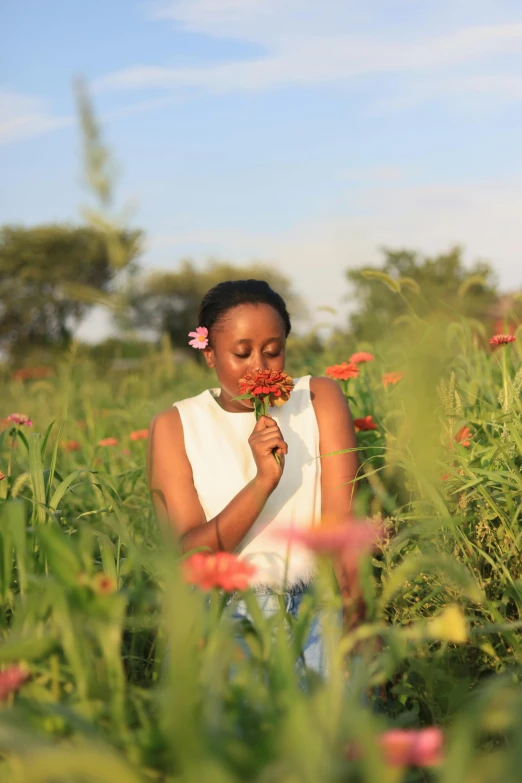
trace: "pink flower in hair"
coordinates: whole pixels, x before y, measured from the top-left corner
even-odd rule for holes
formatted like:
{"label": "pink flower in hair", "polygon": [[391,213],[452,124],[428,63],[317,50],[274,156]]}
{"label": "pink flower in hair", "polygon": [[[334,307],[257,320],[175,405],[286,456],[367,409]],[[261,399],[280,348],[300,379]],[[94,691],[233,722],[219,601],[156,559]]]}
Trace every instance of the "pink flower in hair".
{"label": "pink flower in hair", "polygon": [[189,345],[194,348],[199,349],[203,349],[207,347],[208,343],[208,331],[206,327],[199,326],[201,327],[197,327],[195,331],[189,333],[189,337],[192,337],[193,339],[189,341]]}

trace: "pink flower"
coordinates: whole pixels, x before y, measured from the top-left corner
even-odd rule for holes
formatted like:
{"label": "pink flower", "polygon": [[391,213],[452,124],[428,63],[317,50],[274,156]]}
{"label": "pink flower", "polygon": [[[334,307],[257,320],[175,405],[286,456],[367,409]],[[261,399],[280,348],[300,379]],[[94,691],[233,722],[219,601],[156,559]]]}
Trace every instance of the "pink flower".
{"label": "pink flower", "polygon": [[370,353],[362,351],[363,352],[357,352],[352,355],[349,360],[350,363],[358,364],[368,362],[374,360],[374,356]]}
{"label": "pink flower", "polygon": [[247,562],[238,558],[238,556],[227,552],[219,552],[215,554],[196,553],[182,562],[183,573],[185,581],[205,591],[216,589],[222,589],[227,592],[246,590],[249,586],[251,577],[255,572],[255,567]]}
{"label": "pink flower", "polygon": [[12,422],[18,426],[32,426],[32,421],[25,414],[15,413],[11,413],[7,418],[7,420]]}
{"label": "pink flower", "polygon": [[496,347],[510,343],[515,341],[516,337],[511,334],[497,334],[490,338],[489,341],[490,344]]}
{"label": "pink flower", "polygon": [[375,546],[383,537],[382,527],[371,521],[360,521],[353,519],[348,519],[345,523],[334,525],[324,525],[305,529],[289,528],[274,531],[274,535],[283,538],[288,541],[305,547],[318,554],[333,555],[341,554],[344,563],[348,568],[356,566],[359,559],[372,551]]}
{"label": "pink flower", "polygon": [[0,701],[6,700],[10,693],[17,691],[20,687],[28,678],[29,674],[26,670],[22,669],[19,665],[15,664],[6,669],[0,673]]}
{"label": "pink flower", "polygon": [[203,349],[207,347],[208,343],[208,331],[206,327],[197,327],[195,331],[190,332],[188,336],[194,338],[189,341],[189,345],[194,348],[199,349]]}
{"label": "pink flower", "polygon": [[412,766],[429,767],[441,764],[443,757],[444,735],[440,728],[433,727],[418,730],[398,729],[389,730],[381,735],[379,744],[386,761],[390,766],[401,767]]}

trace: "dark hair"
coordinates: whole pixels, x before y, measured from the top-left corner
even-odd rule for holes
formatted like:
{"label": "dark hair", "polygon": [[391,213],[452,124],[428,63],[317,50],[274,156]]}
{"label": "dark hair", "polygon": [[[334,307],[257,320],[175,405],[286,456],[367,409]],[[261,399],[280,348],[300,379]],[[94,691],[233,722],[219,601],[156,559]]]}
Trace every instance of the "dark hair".
{"label": "dark hair", "polygon": [[209,290],[202,299],[198,314],[198,325],[206,327],[210,333],[212,327],[231,309],[242,304],[267,304],[273,307],[280,315],[284,323],[286,337],[290,333],[291,323],[284,299],[270,287],[268,283],[262,280],[250,279],[227,281],[220,283]]}

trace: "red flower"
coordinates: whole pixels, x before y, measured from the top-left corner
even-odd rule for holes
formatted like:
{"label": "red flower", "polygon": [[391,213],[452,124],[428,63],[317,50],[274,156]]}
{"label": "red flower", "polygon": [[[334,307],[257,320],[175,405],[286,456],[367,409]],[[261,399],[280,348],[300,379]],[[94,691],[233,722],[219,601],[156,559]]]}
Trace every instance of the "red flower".
{"label": "red flower", "polygon": [[101,439],[98,443],[99,446],[115,446],[118,444],[118,440],[116,438],[112,437],[108,437],[104,439]]}
{"label": "red flower", "polygon": [[382,375],[382,382],[386,388],[389,384],[395,384],[399,382],[404,376],[403,372],[397,371],[386,373]]}
{"label": "red flower", "polygon": [[141,440],[146,440],[148,437],[148,429],[139,429],[141,430],[134,431],[130,433],[130,440],[134,441]]}
{"label": "red flower", "polygon": [[239,384],[239,394],[242,395],[246,394],[263,400],[268,397],[269,405],[279,407],[288,401],[290,394],[294,387],[293,379],[286,373],[273,370],[253,370],[240,379]]}
{"label": "red flower", "polygon": [[466,426],[462,426],[456,434],[454,438],[455,442],[460,443],[464,447],[470,447],[470,440],[468,439],[472,437],[470,428]]}
{"label": "red flower", "polygon": [[440,764],[443,759],[444,736],[440,728],[434,727],[419,730],[395,729],[385,732],[380,736],[379,744],[386,761],[390,766],[399,767],[413,766],[424,767],[430,767]]}
{"label": "red flower", "polygon": [[182,563],[183,575],[186,582],[197,586],[202,590],[222,589],[227,592],[246,590],[249,586],[250,580],[256,570],[253,565],[239,559],[237,555],[226,552],[219,552],[215,554],[197,553],[191,556]]}
{"label": "red flower", "polygon": [[16,664],[0,672],[0,701],[6,700],[10,693],[16,692],[28,678],[30,674],[26,671]]}
{"label": "red flower", "polygon": [[69,440],[65,441],[62,441],[60,444],[63,449],[68,452],[75,451],[77,451],[81,449],[79,442],[75,440]]}
{"label": "red flower", "polygon": [[349,363],[345,362],[327,367],[325,372],[327,376],[337,380],[341,380],[346,381],[353,378],[357,378],[359,373],[359,367],[354,363]]}
{"label": "red flower", "polygon": [[370,353],[362,351],[363,352],[355,352],[350,358],[348,362],[358,364],[368,362],[374,360],[374,356]]}
{"label": "red flower", "polygon": [[363,418],[354,419],[354,423],[355,427],[358,431],[362,431],[377,430],[378,428],[371,415],[369,415]]}
{"label": "red flower", "polygon": [[32,426],[32,422],[27,415],[18,413],[12,413],[7,416],[7,421],[12,422],[18,426]]}
{"label": "red flower", "polygon": [[0,481],[4,480],[5,479],[5,475],[0,471]]}
{"label": "red flower", "polygon": [[497,347],[501,345],[505,345],[514,342],[517,338],[511,334],[497,334],[489,339],[489,343],[493,346]]}

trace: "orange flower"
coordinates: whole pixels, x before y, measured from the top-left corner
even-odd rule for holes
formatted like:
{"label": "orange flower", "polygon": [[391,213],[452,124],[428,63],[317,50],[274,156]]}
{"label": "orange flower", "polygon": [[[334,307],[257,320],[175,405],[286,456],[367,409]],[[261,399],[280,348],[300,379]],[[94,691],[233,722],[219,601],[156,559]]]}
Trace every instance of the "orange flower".
{"label": "orange flower", "polygon": [[354,424],[357,431],[362,431],[377,430],[378,428],[371,415],[369,415],[363,418],[354,419]]}
{"label": "orange flower", "polygon": [[4,480],[5,479],[5,475],[0,471],[0,481]]}
{"label": "orange flower", "polygon": [[107,437],[109,438],[101,439],[98,443],[99,446],[115,446],[118,444],[118,440],[116,438],[112,437]]}
{"label": "orange flower", "polygon": [[350,358],[348,362],[358,364],[368,362],[374,360],[374,356],[370,353],[362,351],[363,352],[355,352]]}
{"label": "orange flower", "polygon": [[20,368],[12,372],[12,376],[13,380],[35,380],[45,378],[53,375],[54,373],[52,368],[44,366],[28,368]]}
{"label": "orange flower", "polygon": [[492,346],[496,347],[510,343],[514,342],[517,338],[511,334],[497,334],[489,339],[489,342]]}
{"label": "orange flower", "polygon": [[399,382],[404,376],[403,372],[397,371],[386,373],[382,375],[382,382],[386,388],[389,384],[395,384]]}
{"label": "orange flower", "polygon": [[239,381],[239,394],[258,398],[263,401],[267,398],[269,406],[275,406],[279,407],[288,401],[291,392],[294,387],[293,379],[286,373],[273,370],[255,370],[245,374]]}
{"label": "orange flower", "polygon": [[79,442],[75,440],[69,440],[65,441],[61,441],[60,445],[66,452],[77,451],[81,449]]}
{"label": "orange flower", "polygon": [[196,553],[182,562],[184,580],[190,584],[198,586],[202,590],[222,589],[227,592],[246,590],[249,586],[250,580],[256,569],[249,563],[239,559],[237,555],[226,552],[219,552],[215,554]]}
{"label": "orange flower", "polygon": [[94,591],[99,594],[110,594],[115,592],[117,588],[115,580],[111,577],[103,572],[99,572],[94,575],[91,582],[91,585]]}
{"label": "orange flower", "polygon": [[464,447],[470,447],[470,440],[469,440],[472,436],[470,428],[466,426],[462,426],[456,434],[454,438],[455,442],[460,443]]}
{"label": "orange flower", "polygon": [[146,440],[148,437],[148,429],[144,428],[146,429],[142,429],[134,431],[130,433],[130,440],[134,441],[141,440]]}
{"label": "orange flower", "polygon": [[326,375],[334,379],[346,381],[352,378],[357,378],[359,373],[359,367],[354,363],[347,363],[346,361],[342,363],[330,366],[326,368]]}

